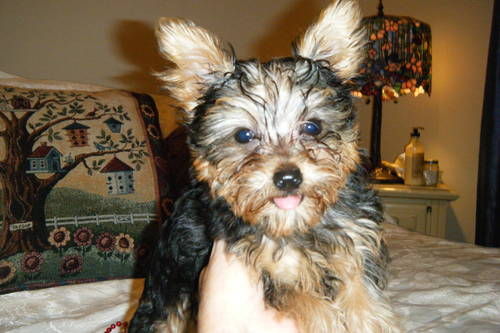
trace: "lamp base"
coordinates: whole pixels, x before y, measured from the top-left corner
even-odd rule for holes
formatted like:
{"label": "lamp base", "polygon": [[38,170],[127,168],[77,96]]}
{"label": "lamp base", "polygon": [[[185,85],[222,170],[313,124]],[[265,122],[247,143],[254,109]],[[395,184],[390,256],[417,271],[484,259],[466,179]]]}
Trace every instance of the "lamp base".
{"label": "lamp base", "polygon": [[404,180],[393,173],[392,170],[384,166],[379,166],[377,167],[371,171],[370,176],[370,181],[371,183],[380,184],[403,184]]}

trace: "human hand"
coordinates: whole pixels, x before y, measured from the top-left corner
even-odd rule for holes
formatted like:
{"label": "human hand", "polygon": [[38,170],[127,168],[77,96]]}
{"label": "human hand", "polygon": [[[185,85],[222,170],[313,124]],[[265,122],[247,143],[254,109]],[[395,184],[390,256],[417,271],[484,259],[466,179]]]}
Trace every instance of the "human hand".
{"label": "human hand", "polygon": [[263,332],[270,333],[299,333],[295,321],[265,304],[262,285],[256,277],[252,277],[246,266],[234,256],[226,252],[226,245],[224,241],[216,241],[213,246],[209,264],[204,269],[200,277],[200,300],[198,316],[198,333],[259,333]]}

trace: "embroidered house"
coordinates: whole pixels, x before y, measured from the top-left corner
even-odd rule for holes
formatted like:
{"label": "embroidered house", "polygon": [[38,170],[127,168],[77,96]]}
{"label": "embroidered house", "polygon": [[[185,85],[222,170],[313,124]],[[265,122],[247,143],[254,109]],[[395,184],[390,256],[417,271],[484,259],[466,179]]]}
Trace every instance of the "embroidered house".
{"label": "embroidered house", "polygon": [[106,173],[106,183],[108,191],[108,194],[122,195],[132,193],[134,192],[134,187],[133,168],[132,168],[118,158],[115,157],[101,169],[101,173]]}
{"label": "embroidered house", "polygon": [[66,132],[67,136],[68,136],[71,143],[72,147],[79,147],[88,146],[88,134],[87,129],[88,131],[89,127],[80,123],[76,122],[73,123],[63,128]]}
{"label": "embroidered house", "polygon": [[112,117],[108,119],[104,121],[104,122],[113,133],[119,133],[121,130],[123,123],[119,121]]}
{"label": "embroidered house", "polygon": [[27,158],[27,166],[26,173],[52,173],[61,172],[61,164],[60,159],[62,155],[57,149],[51,146],[48,146],[46,142],[42,142],[40,146],[33,151]]}

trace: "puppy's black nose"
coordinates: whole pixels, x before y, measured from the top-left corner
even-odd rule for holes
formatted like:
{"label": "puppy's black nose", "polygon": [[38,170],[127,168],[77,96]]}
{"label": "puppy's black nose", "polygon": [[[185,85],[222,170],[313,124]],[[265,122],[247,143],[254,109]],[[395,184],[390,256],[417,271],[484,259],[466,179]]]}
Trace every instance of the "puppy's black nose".
{"label": "puppy's black nose", "polygon": [[302,176],[300,170],[297,168],[290,168],[288,169],[280,170],[274,174],[273,179],[275,186],[281,190],[288,191],[293,190],[298,188],[302,182]]}

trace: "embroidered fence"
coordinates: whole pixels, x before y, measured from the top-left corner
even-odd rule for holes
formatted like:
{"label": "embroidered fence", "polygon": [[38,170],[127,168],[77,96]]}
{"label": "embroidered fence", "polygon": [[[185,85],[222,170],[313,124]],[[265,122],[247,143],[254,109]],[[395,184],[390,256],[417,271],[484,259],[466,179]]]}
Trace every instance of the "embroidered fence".
{"label": "embroidered fence", "polygon": [[[157,214],[145,213],[140,213],[136,214],[115,214],[103,215],[85,216],[57,217],[46,219],[46,226],[56,228],[62,226],[79,226],[89,224],[97,224],[97,225],[109,223],[118,224],[147,224],[151,222],[157,222],[158,218]],[[32,222],[26,222],[9,225],[11,229],[20,230],[30,228],[32,227]],[[0,221],[0,227],[2,227],[3,221]]]}

